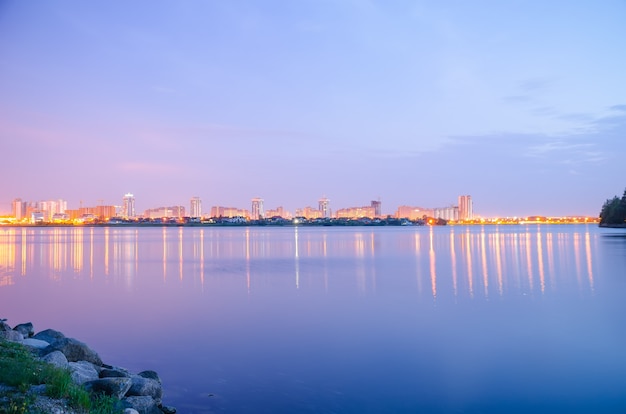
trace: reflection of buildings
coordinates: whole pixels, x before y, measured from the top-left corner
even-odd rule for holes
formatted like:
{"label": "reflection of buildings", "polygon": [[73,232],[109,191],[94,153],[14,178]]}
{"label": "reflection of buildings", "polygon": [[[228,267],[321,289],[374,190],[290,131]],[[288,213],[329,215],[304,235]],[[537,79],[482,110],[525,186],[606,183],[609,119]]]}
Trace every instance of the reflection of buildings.
{"label": "reflection of buildings", "polygon": [[263,203],[264,200],[260,198],[253,198],[252,200],[251,219],[253,220],[257,220],[261,219],[265,217],[265,215]]}
{"label": "reflection of buildings", "polygon": [[123,201],[122,214],[124,218],[131,218],[135,217],[135,198],[133,194],[129,193],[128,193],[123,197]]}
{"label": "reflection of buildings", "polygon": [[473,220],[473,203],[470,195],[461,195],[458,199],[459,220]]}
{"label": "reflection of buildings", "polygon": [[194,218],[198,218],[202,217],[202,209],[201,200],[199,197],[195,196],[191,198],[190,203],[190,217]]}

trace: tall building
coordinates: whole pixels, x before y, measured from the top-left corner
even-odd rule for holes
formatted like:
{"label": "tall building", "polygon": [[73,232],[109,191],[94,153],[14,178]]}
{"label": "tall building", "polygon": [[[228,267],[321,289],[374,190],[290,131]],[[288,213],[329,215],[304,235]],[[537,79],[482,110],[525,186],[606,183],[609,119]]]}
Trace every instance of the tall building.
{"label": "tall building", "polygon": [[134,218],[135,216],[135,198],[133,194],[129,193],[128,193],[124,195],[123,199],[123,203],[122,214],[124,218]]}
{"label": "tall building", "polygon": [[197,218],[203,217],[202,216],[202,207],[201,200],[199,197],[195,196],[191,198],[190,203],[190,217]]}
{"label": "tall building", "polygon": [[26,204],[27,203],[23,202],[21,198],[17,198],[13,200],[12,205],[12,212],[17,221],[21,221],[25,216]]}
{"label": "tall building", "polygon": [[459,220],[473,220],[473,203],[470,195],[462,195],[458,197]]}
{"label": "tall building", "polygon": [[258,220],[264,218],[265,214],[264,211],[263,199],[259,198],[253,198],[252,200],[251,219],[254,220]]}
{"label": "tall building", "polygon": [[319,205],[318,210],[322,213],[322,217],[325,218],[329,218],[331,217],[330,204],[329,206],[330,201],[328,198],[324,197],[319,200]]}
{"label": "tall building", "polygon": [[371,202],[371,206],[374,210],[375,217],[381,217],[381,208],[382,204],[380,200],[381,199],[377,200],[372,200]]}

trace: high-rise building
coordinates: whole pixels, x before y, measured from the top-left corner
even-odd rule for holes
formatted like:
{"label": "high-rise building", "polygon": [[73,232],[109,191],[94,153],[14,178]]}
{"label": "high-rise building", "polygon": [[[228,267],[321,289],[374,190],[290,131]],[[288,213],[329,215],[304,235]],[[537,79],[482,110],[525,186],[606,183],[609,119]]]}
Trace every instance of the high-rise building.
{"label": "high-rise building", "polygon": [[253,198],[252,200],[251,219],[254,220],[258,220],[264,218],[265,215],[264,210],[263,202],[264,200],[260,198]]}
{"label": "high-rise building", "polygon": [[128,193],[124,195],[123,199],[123,203],[122,214],[124,218],[131,218],[135,217],[135,198],[133,194],[129,193]]}
{"label": "high-rise building", "polygon": [[330,201],[328,198],[324,197],[319,200],[319,205],[318,210],[322,213],[322,217],[325,218],[329,218],[331,217],[330,204],[329,206]]}
{"label": "high-rise building", "polygon": [[470,195],[462,195],[458,197],[459,220],[473,220],[473,203]]}
{"label": "high-rise building", "polygon": [[13,200],[12,205],[12,212],[17,221],[21,221],[25,216],[26,204],[27,203],[23,202],[21,198],[17,198]]}
{"label": "high-rise building", "polygon": [[381,217],[381,208],[382,204],[380,200],[381,199],[377,200],[372,200],[371,202],[371,206],[374,210],[375,217]]}
{"label": "high-rise building", "polygon": [[201,200],[199,197],[195,196],[191,198],[190,203],[190,217],[197,218],[203,217],[202,216],[202,209]]}

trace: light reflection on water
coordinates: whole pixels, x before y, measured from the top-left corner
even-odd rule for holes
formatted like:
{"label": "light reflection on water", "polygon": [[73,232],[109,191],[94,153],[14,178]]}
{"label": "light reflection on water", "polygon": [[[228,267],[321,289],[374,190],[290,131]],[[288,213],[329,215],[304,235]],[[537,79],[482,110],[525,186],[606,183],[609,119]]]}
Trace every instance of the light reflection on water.
{"label": "light reflection on water", "polygon": [[589,226],[525,226],[370,228],[247,227],[229,228],[93,228],[0,228],[0,315],[15,323],[31,320],[38,329],[58,328],[93,345],[108,362],[134,369],[157,369],[165,379],[166,399],[186,412],[549,412],[565,408],[570,412],[621,412],[626,406],[626,370],[623,296],[626,292],[623,276],[626,239],[605,237],[609,231]]}

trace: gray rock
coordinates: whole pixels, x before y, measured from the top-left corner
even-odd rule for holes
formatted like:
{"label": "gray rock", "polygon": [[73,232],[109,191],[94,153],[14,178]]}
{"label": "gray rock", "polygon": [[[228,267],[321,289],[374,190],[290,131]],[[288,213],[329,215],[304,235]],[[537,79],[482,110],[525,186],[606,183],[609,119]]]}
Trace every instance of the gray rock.
{"label": "gray rock", "polygon": [[155,371],[151,370],[147,370],[139,373],[137,375],[141,377],[155,380],[159,382],[160,383],[162,383],[160,378],[158,374]]}
{"label": "gray rock", "polygon": [[99,373],[100,378],[126,377],[130,378],[131,374],[126,370],[121,368],[103,368]]}
{"label": "gray rock", "polygon": [[86,390],[95,393],[101,393],[121,399],[127,392],[131,386],[132,382],[130,378],[113,377],[111,378],[102,378],[86,382],[83,384]]}
{"label": "gray rock", "polygon": [[27,338],[22,341],[22,344],[32,348],[38,349],[42,350],[46,348],[50,345],[48,342],[41,340],[33,338]]}
{"label": "gray rock", "polygon": [[71,376],[74,383],[78,384],[82,384],[86,382],[95,380],[99,378],[98,373],[95,368],[90,362],[86,361],[79,361],[77,362],[69,362],[69,367],[71,371]]}
{"label": "gray rock", "polygon": [[84,343],[73,338],[61,338],[50,344],[51,350],[59,350],[65,355],[70,362],[83,361],[87,361],[99,366],[104,364],[98,354]]}
{"label": "gray rock", "polygon": [[47,385],[45,384],[41,384],[37,385],[34,385],[29,388],[29,393],[34,394],[40,395],[44,395],[47,389]]}
{"label": "gray rock", "polygon": [[34,335],[33,324],[30,322],[26,323],[24,323],[16,325],[13,329],[14,330],[20,332],[26,338],[31,337]]}
{"label": "gray rock", "polygon": [[40,359],[45,362],[53,365],[59,368],[64,369],[69,368],[69,363],[67,359],[63,353],[59,351],[54,351],[44,356]]}
{"label": "gray rock", "polygon": [[4,321],[7,319],[4,319],[0,320],[0,331],[10,331],[12,330],[10,326]]}
{"label": "gray rock", "polygon": [[16,342],[20,342],[24,340],[24,339],[23,335],[19,332],[11,330],[8,331],[4,330],[0,330],[0,338],[9,341]]}
{"label": "gray rock", "polygon": [[171,406],[161,406],[161,411],[165,414],[175,414],[177,411],[175,407]]}
{"label": "gray rock", "polygon": [[129,407],[136,410],[140,414],[163,414],[159,407],[157,402],[153,398],[149,396],[130,396],[123,400]]}
{"label": "gray rock", "polygon": [[47,329],[45,330],[40,332],[34,335],[34,338],[37,339],[43,340],[51,344],[52,345],[53,344],[58,340],[65,338],[65,335],[59,331],[58,331],[51,329]]}
{"label": "gray rock", "polygon": [[153,379],[143,377],[136,375],[131,376],[132,384],[126,395],[129,396],[149,396],[160,402],[162,397],[162,385],[157,381]]}
{"label": "gray rock", "polygon": [[138,411],[132,408],[126,408],[123,412],[123,414],[139,414]]}

